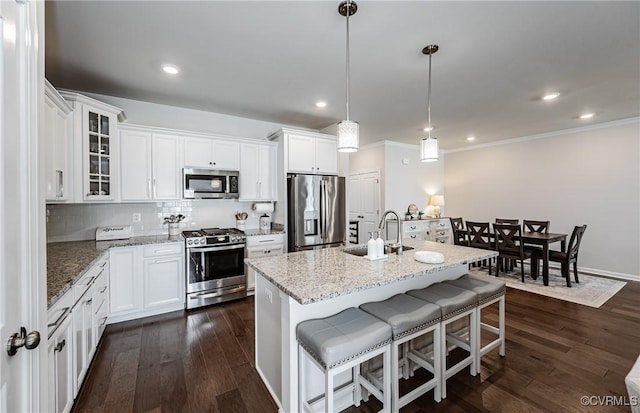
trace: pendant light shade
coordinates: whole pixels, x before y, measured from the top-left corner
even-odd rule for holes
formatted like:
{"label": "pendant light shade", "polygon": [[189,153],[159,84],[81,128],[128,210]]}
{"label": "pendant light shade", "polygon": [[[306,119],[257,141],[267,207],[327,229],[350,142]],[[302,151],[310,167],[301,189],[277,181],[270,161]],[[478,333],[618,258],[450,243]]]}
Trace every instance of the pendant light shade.
{"label": "pendant light shade", "polygon": [[357,4],[353,1],[347,0],[340,3],[338,10],[339,14],[346,17],[346,120],[342,121],[337,124],[338,147],[338,152],[357,152],[359,145],[359,123],[349,120],[350,90],[350,80],[349,41],[349,17],[357,12]]}
{"label": "pendant light shade", "polygon": [[428,45],[421,51],[425,54],[429,56],[428,86],[428,137],[421,139],[420,150],[420,158],[422,162],[429,162],[438,161],[439,157],[439,147],[437,138],[431,136],[432,127],[431,122],[431,56],[438,51],[439,47],[438,45]]}
{"label": "pendant light shade", "polygon": [[359,124],[356,122],[348,120],[344,120],[337,124],[338,146],[338,151],[343,152],[355,152],[358,150],[359,142]]}

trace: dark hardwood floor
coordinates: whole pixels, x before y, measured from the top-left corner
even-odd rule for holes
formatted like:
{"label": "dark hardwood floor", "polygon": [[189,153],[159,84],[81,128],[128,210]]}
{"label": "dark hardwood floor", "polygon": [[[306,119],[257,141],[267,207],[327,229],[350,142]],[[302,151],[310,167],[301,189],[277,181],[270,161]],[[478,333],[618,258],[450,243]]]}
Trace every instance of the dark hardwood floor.
{"label": "dark hardwood floor", "polygon": [[[473,378],[464,370],[448,381],[448,398],[440,403],[435,403],[430,392],[404,408],[401,412],[629,412],[629,406],[614,406],[615,402],[628,402],[624,379],[640,352],[640,283],[630,281],[618,294],[598,309],[591,308],[508,288],[506,302],[506,357],[502,358],[495,351],[483,358],[481,374]],[[108,326],[74,408],[74,412],[276,412],[277,408],[254,368],[254,302],[251,298],[186,313],[182,311]],[[618,396],[610,405],[585,406],[580,403],[583,396]],[[347,412],[374,412],[381,407],[373,397],[358,408],[348,408]],[[493,322],[497,319],[497,309],[487,309],[485,317]]]}

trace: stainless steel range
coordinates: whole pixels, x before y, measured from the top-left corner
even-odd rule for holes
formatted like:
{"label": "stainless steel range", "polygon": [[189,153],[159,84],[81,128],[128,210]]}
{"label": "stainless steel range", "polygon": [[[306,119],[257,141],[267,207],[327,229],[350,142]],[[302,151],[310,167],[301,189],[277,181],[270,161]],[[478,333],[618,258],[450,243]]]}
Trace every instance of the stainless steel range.
{"label": "stainless steel range", "polygon": [[186,245],[186,308],[189,309],[246,297],[246,277],[244,273],[245,239],[245,232],[232,228],[207,228],[195,231],[183,231]]}

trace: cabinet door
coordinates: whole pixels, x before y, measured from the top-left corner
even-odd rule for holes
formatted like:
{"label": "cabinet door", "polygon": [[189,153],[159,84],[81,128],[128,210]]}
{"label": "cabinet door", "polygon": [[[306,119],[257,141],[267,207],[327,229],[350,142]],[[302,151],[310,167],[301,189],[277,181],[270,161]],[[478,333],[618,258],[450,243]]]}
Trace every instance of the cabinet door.
{"label": "cabinet door", "polygon": [[52,99],[45,95],[44,117],[45,131],[45,144],[46,148],[45,159],[45,176],[46,200],[56,202],[63,201],[68,199],[67,180],[68,182],[67,152],[69,143],[67,125],[68,119],[68,115],[60,109]]}
{"label": "cabinet door", "polygon": [[184,263],[182,255],[170,257],[144,260],[144,309],[162,306],[183,303],[185,298],[183,287],[185,282],[183,275],[182,277]]}
{"label": "cabinet door", "polygon": [[259,199],[259,186],[261,167],[259,163],[260,161],[260,146],[255,144],[241,144],[241,151],[240,184],[240,200],[255,200]]}
{"label": "cabinet door", "polygon": [[163,200],[173,200],[181,198],[180,188],[181,184],[181,138],[177,136],[153,134],[153,195],[154,199]]}
{"label": "cabinet door", "polygon": [[151,191],[151,133],[132,131],[122,131],[120,135],[121,164],[121,197],[122,201],[141,201],[150,200],[152,196]]}
{"label": "cabinet door", "polygon": [[338,175],[338,162],[337,141],[332,139],[328,139],[316,138],[316,173],[321,174]]}
{"label": "cabinet door", "polygon": [[288,168],[287,172],[315,173],[315,139],[307,136],[287,135],[288,151]]}
{"label": "cabinet door", "polygon": [[111,114],[100,111],[83,104],[83,116],[82,125],[83,131],[84,163],[84,200],[90,201],[95,200],[113,200],[115,196],[115,173],[117,165],[115,159],[119,153],[117,149],[117,123],[116,116]]}
{"label": "cabinet door", "polygon": [[194,138],[189,138],[185,140],[184,164],[188,167],[193,167],[212,168],[213,166],[212,147],[212,141],[208,139]]}
{"label": "cabinet door", "polygon": [[258,160],[259,170],[258,174],[259,180],[258,188],[259,192],[258,195],[261,200],[275,200],[276,196],[276,174],[275,147],[267,145],[259,145],[258,152]]}
{"label": "cabinet door", "polygon": [[240,170],[240,147],[239,143],[219,141],[214,141],[213,148],[213,159],[214,161],[212,166],[217,169],[228,170]]}
{"label": "cabinet door", "polygon": [[69,412],[73,404],[74,395],[73,390],[73,367],[72,348],[73,332],[72,328],[71,317],[69,316],[60,325],[49,339],[48,344],[49,384],[49,401],[50,411],[56,413]]}
{"label": "cabinet door", "polygon": [[122,248],[114,248],[109,251],[110,255],[110,269],[109,273],[110,285],[110,303],[111,315],[136,311],[142,308],[140,288],[138,247],[124,247]]}
{"label": "cabinet door", "polygon": [[80,299],[75,305],[72,312],[74,358],[73,356],[74,370],[74,374],[73,379],[74,383],[73,387],[76,394],[80,388],[88,370],[94,348],[94,343],[92,317],[92,293],[90,288]]}

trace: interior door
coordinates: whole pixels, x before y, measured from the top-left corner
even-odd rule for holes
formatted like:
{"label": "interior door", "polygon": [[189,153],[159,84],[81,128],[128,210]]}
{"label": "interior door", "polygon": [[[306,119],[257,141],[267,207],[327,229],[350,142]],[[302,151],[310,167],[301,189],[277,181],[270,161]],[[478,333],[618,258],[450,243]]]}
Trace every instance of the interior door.
{"label": "interior door", "polygon": [[348,179],[349,207],[349,220],[356,220],[359,222],[358,227],[358,243],[366,243],[369,238],[368,232],[378,231],[380,207],[379,172],[370,172],[350,175]]}
{"label": "interior door", "polygon": [[[44,55],[43,50],[44,2],[0,1],[0,119],[0,231],[0,411],[47,411],[48,390],[46,304],[44,193],[44,141],[38,141],[44,119],[38,119],[44,108]],[[15,333],[19,333],[22,326],[29,332],[38,330],[42,333],[40,345],[29,351],[22,347],[11,357],[7,350],[8,339]]]}

